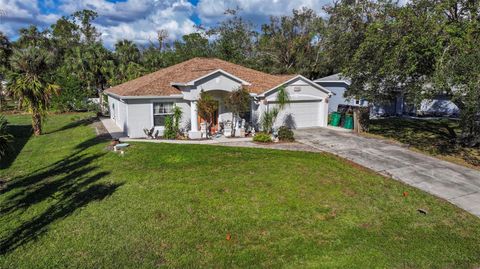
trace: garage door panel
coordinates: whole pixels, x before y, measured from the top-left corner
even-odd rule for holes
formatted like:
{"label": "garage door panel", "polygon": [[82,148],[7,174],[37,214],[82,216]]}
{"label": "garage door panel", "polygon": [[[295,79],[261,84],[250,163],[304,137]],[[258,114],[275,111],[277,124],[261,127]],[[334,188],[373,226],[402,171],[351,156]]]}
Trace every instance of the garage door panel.
{"label": "garage door panel", "polygon": [[320,126],[320,113],[321,101],[298,101],[288,103],[285,107],[279,114],[276,121],[275,126],[278,127],[284,125],[288,126],[293,129],[297,128],[314,127]]}

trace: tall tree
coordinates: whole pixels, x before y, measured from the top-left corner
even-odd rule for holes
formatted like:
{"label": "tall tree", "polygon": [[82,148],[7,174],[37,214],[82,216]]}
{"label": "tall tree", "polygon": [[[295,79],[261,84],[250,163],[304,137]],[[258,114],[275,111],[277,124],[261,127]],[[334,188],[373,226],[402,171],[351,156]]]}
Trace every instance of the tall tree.
{"label": "tall tree", "polygon": [[119,41],[115,44],[115,52],[114,54],[116,58],[119,62],[124,63],[133,62],[138,63],[140,59],[140,52],[136,44],[133,42],[129,40],[124,39]]}
{"label": "tall tree", "polygon": [[144,68],[139,64],[141,56],[140,51],[135,43],[131,41],[127,40],[120,40],[115,45],[115,50],[114,55],[116,62],[117,66],[115,74],[113,74],[112,81],[115,85],[138,77],[144,74],[145,72]]}
{"label": "tall tree", "polygon": [[224,14],[231,16],[226,20],[222,22],[217,26],[206,32],[213,37],[217,37],[213,43],[213,45],[215,52],[215,56],[230,62],[247,65],[250,65],[256,53],[256,46],[258,35],[253,24],[244,20],[243,18],[238,15],[238,10],[227,10]]}
{"label": "tall tree", "polygon": [[93,24],[93,22],[98,16],[97,12],[90,10],[83,10],[73,13],[74,21],[80,25],[79,31],[81,32],[82,40],[85,44],[90,45],[99,41],[100,35],[96,28]]}
{"label": "tall tree", "polygon": [[80,45],[81,33],[80,35],[79,27],[73,20],[71,17],[66,17],[64,16],[58,20],[55,24],[51,25],[51,33],[52,33],[51,37],[53,42],[59,53],[62,57],[65,53],[69,52],[73,49]]}
{"label": "tall tree", "polygon": [[49,71],[51,70],[53,57],[49,51],[36,47],[29,47],[25,49],[15,49],[11,58],[11,63],[13,71],[10,78],[9,85],[11,92],[15,95],[23,97],[32,113],[32,125],[35,135],[40,135],[42,132],[42,120],[48,107],[48,104],[52,95],[56,94],[58,90],[58,86],[50,82]]}
{"label": "tall tree", "polygon": [[346,65],[343,72],[353,81],[347,94],[354,97],[371,101],[389,100],[394,96],[400,95],[413,104],[419,104],[421,100],[430,99],[439,95],[446,95],[461,109],[463,133],[461,139],[463,143],[470,145],[480,145],[480,102],[478,92],[480,72],[478,65],[480,55],[479,48],[479,1],[443,0],[434,1],[418,0],[400,6],[387,2],[376,6],[375,19],[366,26],[363,40]]}
{"label": "tall tree", "polygon": [[277,73],[300,73],[313,78],[316,74],[312,73],[320,62],[316,52],[315,39],[318,39],[320,34],[319,30],[322,24],[322,19],[318,17],[312,9],[302,9],[300,10],[294,10],[292,16],[270,17],[270,23],[262,25],[262,33],[259,44],[259,48],[263,66],[269,66],[274,67],[270,71]]}
{"label": "tall tree", "polygon": [[35,25],[31,25],[27,28],[23,28],[19,30],[19,37],[15,44],[16,47],[25,48],[32,46],[34,47],[38,47],[51,48],[49,37],[48,39],[49,31],[47,30],[40,31]]}
{"label": "tall tree", "polygon": [[212,49],[210,44],[207,38],[203,37],[200,33],[194,33],[182,36],[182,41],[174,41],[174,48],[176,54],[178,54],[179,61],[184,61],[196,57],[209,57],[212,53]]}
{"label": "tall tree", "polygon": [[324,6],[324,11],[328,14],[328,18],[326,19],[325,26],[322,30],[321,38],[319,44],[321,56],[322,70],[323,74],[332,74],[340,72],[349,62],[360,45],[364,40],[367,27],[376,20],[377,16],[379,16],[378,12],[384,6],[392,5],[387,1],[383,0],[379,1],[363,0],[340,0],[332,2],[333,4]]}
{"label": "tall tree", "polygon": [[5,96],[4,81],[9,68],[9,59],[12,53],[11,43],[10,42],[8,38],[1,32],[0,33],[0,112],[3,108],[3,103]]}

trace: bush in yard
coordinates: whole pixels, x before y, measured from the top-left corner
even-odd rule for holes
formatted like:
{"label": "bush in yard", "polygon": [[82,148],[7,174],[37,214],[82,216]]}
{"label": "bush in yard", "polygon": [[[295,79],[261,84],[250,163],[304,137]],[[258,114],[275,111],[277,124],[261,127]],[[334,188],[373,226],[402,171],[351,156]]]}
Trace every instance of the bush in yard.
{"label": "bush in yard", "polygon": [[273,128],[274,123],[278,115],[279,111],[279,109],[275,107],[268,111],[264,111],[261,118],[260,123],[263,132],[271,133]]}
{"label": "bush in yard", "polygon": [[261,118],[260,123],[264,132],[271,133],[275,122],[280,112],[281,111],[288,105],[290,101],[290,97],[285,87],[283,86],[282,86],[278,89],[276,101],[277,105],[272,107],[268,109],[263,113]]}
{"label": "bush in yard", "polygon": [[278,131],[278,139],[281,141],[289,142],[293,142],[295,140],[294,137],[294,133],[291,129],[286,126],[281,126]]}
{"label": "bush in yard", "polygon": [[271,136],[269,134],[265,133],[258,133],[253,137],[253,141],[257,142],[266,143],[272,142]]}
{"label": "bush in yard", "polygon": [[179,107],[175,106],[173,109],[173,115],[167,116],[165,119],[165,127],[164,131],[163,136],[166,139],[176,139],[178,135],[181,135],[179,127],[182,115],[182,111]]}
{"label": "bush in yard", "polygon": [[163,136],[165,139],[175,139],[176,137],[177,132],[174,125],[174,121],[172,116],[167,116],[165,119],[165,127],[164,131]]}

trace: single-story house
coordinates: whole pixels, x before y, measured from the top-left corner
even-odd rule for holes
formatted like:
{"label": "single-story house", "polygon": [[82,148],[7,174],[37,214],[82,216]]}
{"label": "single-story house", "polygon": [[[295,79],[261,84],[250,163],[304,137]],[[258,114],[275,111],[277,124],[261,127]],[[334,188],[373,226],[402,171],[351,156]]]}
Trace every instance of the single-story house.
{"label": "single-story house", "polygon": [[336,74],[314,80],[314,82],[331,91],[332,95],[329,100],[329,113],[337,112],[339,105],[354,106],[368,106],[368,102],[365,100],[359,100],[345,97],[345,93],[348,87],[350,86],[351,82],[348,78],[343,77],[339,74]]}
{"label": "single-story house", "polygon": [[[455,116],[459,114],[459,110],[457,106],[446,97],[440,95],[430,100],[424,99],[417,105],[407,103],[400,93],[391,100],[388,100],[382,103],[376,103],[370,106],[370,112],[371,116],[384,116],[405,115],[403,114],[422,116]],[[336,112],[339,105],[354,106],[360,106],[365,107],[370,105],[366,100],[358,100],[345,97],[345,93],[350,85],[351,83],[350,79],[339,74],[335,74],[330,76],[325,77],[314,80],[314,82],[331,91],[333,96],[329,99],[329,113]]]}
{"label": "single-story house", "polygon": [[314,127],[326,126],[328,117],[328,99],[331,94],[329,90],[300,75],[272,75],[214,58],[194,58],[110,88],[105,91],[108,96],[108,103],[110,116],[126,135],[132,138],[145,137],[144,128],[149,129],[153,127],[161,133],[164,129],[164,120],[166,116],[171,114],[174,106],[180,107],[183,113],[180,127],[187,131],[191,139],[201,138],[200,125],[201,119],[198,114],[197,104],[201,91],[207,92],[219,102],[218,116],[214,123],[218,124],[232,119],[232,114],[222,101],[226,94],[240,87],[247,89],[251,97],[250,111],[247,115],[245,120],[258,128],[262,113],[272,107],[276,106],[276,96],[280,87],[285,87],[291,102],[281,111],[274,126],[287,125],[293,128]]}

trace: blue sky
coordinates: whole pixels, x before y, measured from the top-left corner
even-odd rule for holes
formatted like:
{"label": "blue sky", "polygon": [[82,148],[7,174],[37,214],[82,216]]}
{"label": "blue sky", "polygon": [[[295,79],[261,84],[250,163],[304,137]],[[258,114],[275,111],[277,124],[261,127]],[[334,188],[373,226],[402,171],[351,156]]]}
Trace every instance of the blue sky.
{"label": "blue sky", "polygon": [[184,35],[197,31],[194,26],[200,24],[210,28],[225,18],[224,10],[240,7],[241,15],[251,20],[258,25],[267,21],[270,16],[274,16],[290,14],[293,9],[308,7],[314,9],[318,14],[322,14],[322,7],[332,0],[0,0],[0,30],[13,39],[17,36],[18,29],[34,24],[40,27],[48,27],[61,17],[82,9],[91,9],[99,13],[99,17],[95,22],[96,27],[102,32],[102,39],[105,44],[110,47],[119,39],[129,39],[141,44],[145,44],[156,39],[157,30],[166,30],[171,40],[179,38]]}

